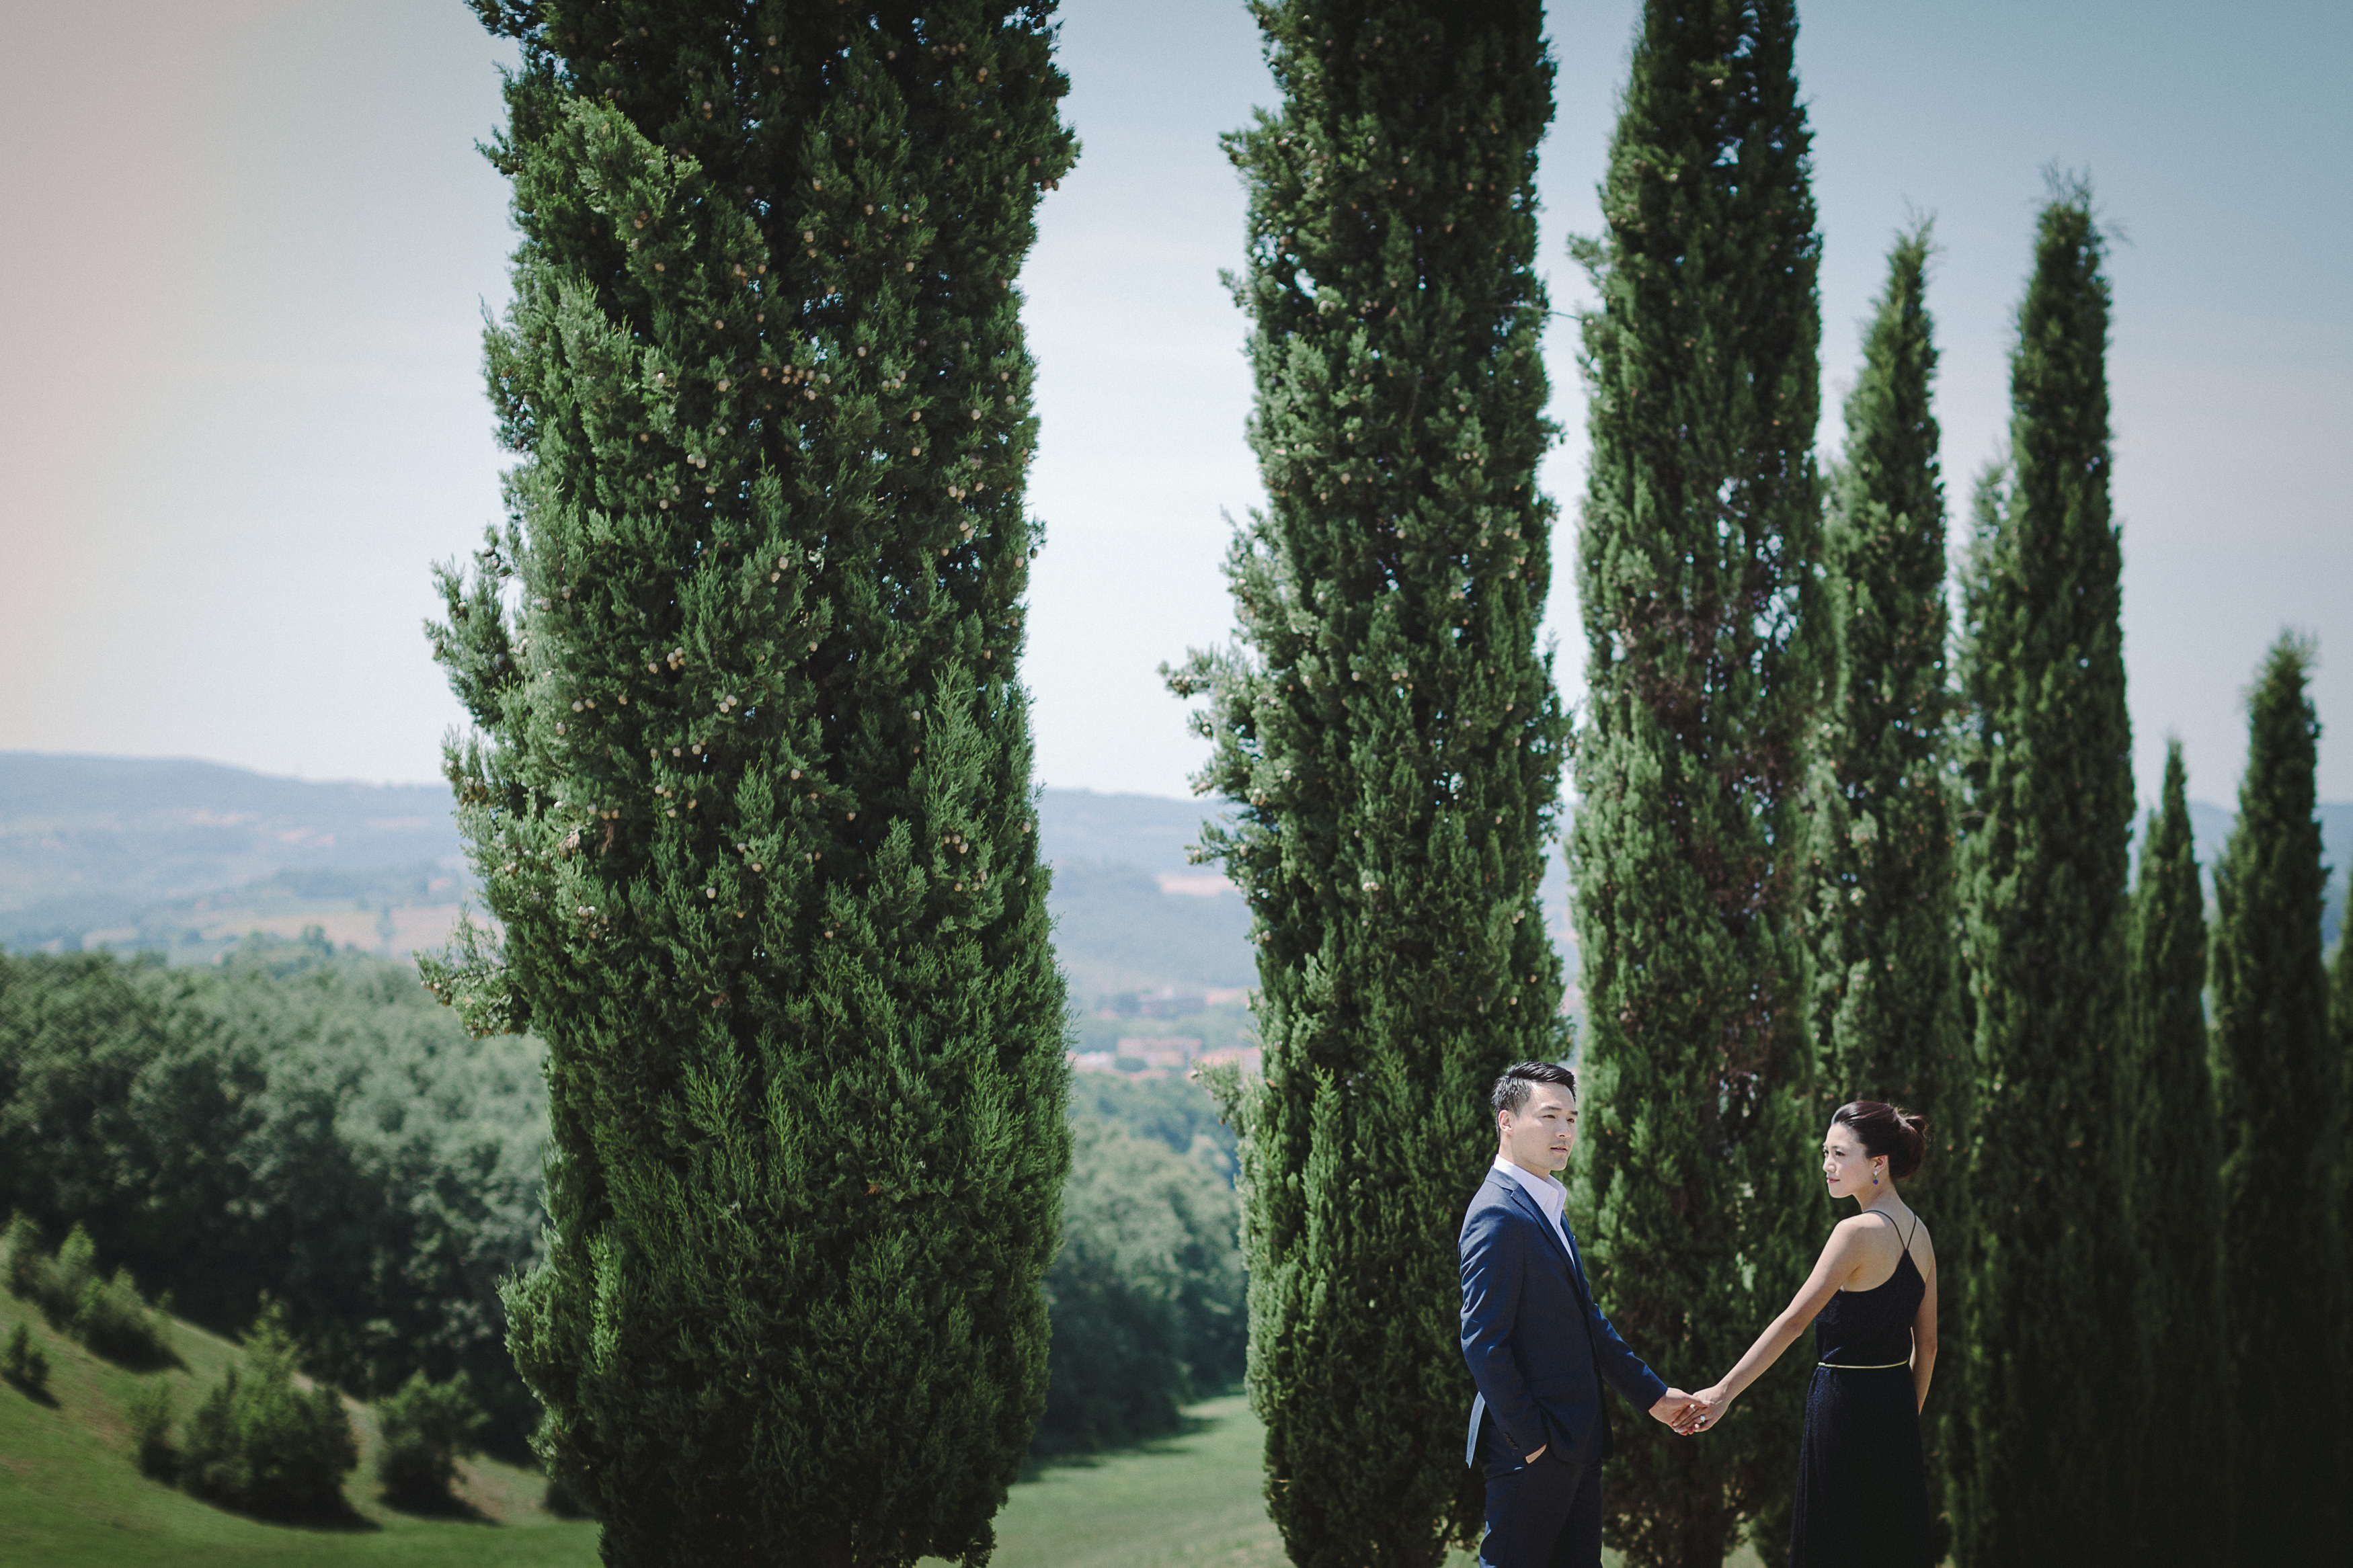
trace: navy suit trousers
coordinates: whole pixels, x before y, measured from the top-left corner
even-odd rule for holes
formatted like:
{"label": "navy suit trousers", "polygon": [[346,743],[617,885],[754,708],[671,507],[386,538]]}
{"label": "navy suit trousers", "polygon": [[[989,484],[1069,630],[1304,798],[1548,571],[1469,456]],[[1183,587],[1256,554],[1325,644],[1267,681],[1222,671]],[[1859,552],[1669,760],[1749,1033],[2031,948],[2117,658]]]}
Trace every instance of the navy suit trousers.
{"label": "navy suit trousers", "polygon": [[1566,1451],[1556,1442],[1530,1464],[1498,1438],[1493,1421],[1482,1422],[1479,1455],[1485,1488],[1487,1533],[1480,1543],[1480,1568],[1600,1568],[1602,1515],[1600,1462],[1598,1456],[1581,1463],[1561,1457]]}

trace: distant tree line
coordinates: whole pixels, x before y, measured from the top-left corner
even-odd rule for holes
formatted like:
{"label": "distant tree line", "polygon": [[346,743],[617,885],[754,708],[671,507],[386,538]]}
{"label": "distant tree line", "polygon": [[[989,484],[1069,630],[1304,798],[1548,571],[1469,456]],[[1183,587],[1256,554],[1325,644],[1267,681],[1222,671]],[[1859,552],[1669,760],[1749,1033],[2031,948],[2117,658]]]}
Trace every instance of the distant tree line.
{"label": "distant tree line", "polygon": [[546,1107],[538,1045],[527,1039],[473,1040],[421,990],[410,967],[311,942],[251,945],[223,965],[191,970],[98,955],[0,957],[0,1212],[14,1210],[55,1245],[81,1226],[107,1273],[125,1267],[146,1292],[169,1292],[174,1311],[219,1332],[243,1331],[267,1300],[277,1302],[305,1368],[364,1398],[387,1395],[417,1372],[438,1381],[464,1373],[493,1418],[493,1442],[514,1454],[538,1416],[506,1351],[496,1284],[536,1256]]}
{"label": "distant tree line", "polygon": [[[1247,1323],[1231,1160],[1203,1132],[1187,1137],[1187,1153],[1175,1152],[1176,1140],[1136,1126],[1166,1121],[1144,1103],[1133,1121],[1081,1111],[1073,1117],[1073,1164],[1063,1192],[1063,1240],[1045,1283],[1051,1329],[1048,1397],[1031,1452],[1042,1456],[1111,1446],[1177,1429],[1185,1403],[1225,1390],[1243,1374]],[[1208,1098],[1198,1087],[1176,1087],[1208,1107]]]}
{"label": "distant tree line", "polygon": [[[129,1365],[169,1360],[132,1284],[216,1332],[243,1333],[264,1310],[306,1370],[365,1399],[416,1402],[421,1378],[444,1390],[458,1377],[491,1414],[490,1444],[518,1455],[539,1411],[508,1356],[497,1284],[535,1256],[545,1110],[540,1051],[529,1038],[472,1039],[424,992],[409,967],[312,941],[250,944],[226,965],[187,970],[101,955],[0,957],[0,1215],[16,1215],[9,1285],[58,1326]],[[1241,1375],[1245,1319],[1232,1177],[1234,1142],[1202,1089],[1182,1080],[1131,1083],[1089,1074],[1072,1090],[1074,1162],[1065,1187],[1063,1239],[1043,1289],[1052,1328],[1048,1399],[1032,1447],[1041,1457],[1109,1446],[1176,1429],[1182,1405],[1228,1387]],[[402,1488],[434,1489],[404,1471]]]}

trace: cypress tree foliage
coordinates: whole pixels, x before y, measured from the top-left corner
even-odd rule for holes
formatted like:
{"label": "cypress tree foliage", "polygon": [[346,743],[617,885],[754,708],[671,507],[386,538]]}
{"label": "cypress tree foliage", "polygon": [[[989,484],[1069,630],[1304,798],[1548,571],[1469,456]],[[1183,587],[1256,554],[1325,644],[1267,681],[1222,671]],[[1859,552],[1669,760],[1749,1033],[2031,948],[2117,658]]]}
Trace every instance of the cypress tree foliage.
{"label": "cypress tree foliage", "polygon": [[2010,465],[1979,486],[1961,664],[1971,797],[1960,852],[1964,943],[1973,1020],[1968,1250],[1949,1279],[1961,1288],[1968,1453],[1949,1453],[1960,1562],[2035,1564],[2101,1560],[2132,1534],[2129,1481],[2112,1462],[2116,1390],[2133,1386],[2137,1264],[2121,1201],[2127,1118],[2118,1112],[2116,1064],[2123,1040],[2129,836],[2134,808],[2120,627],[2120,548],[2111,512],[2104,246],[2084,186],[2062,183],[2042,212],[2011,367]]}
{"label": "cypress tree foliage", "polygon": [[1250,187],[1249,267],[1236,291],[1251,315],[1256,405],[1249,428],[1272,504],[1239,531],[1229,563],[1242,646],[1193,656],[1169,677],[1175,691],[1208,698],[1198,722],[1216,748],[1196,787],[1235,802],[1239,823],[1202,840],[1251,900],[1259,959],[1264,1091],[1242,1104],[1250,1305],[1250,1388],[1267,1429],[1268,1499],[1293,1561],[1305,1567],[1433,1564],[1479,1529],[1481,1488],[1461,1462],[1459,1434],[1473,1392],[1460,1355],[1456,1243],[1461,1214],[1493,1153],[1485,1088],[1512,1061],[1566,1054],[1560,965],[1543,931],[1536,888],[1556,802],[1565,720],[1535,635],[1547,585],[1553,504],[1535,491],[1535,465],[1548,444],[1533,174],[1552,101],[1539,4],[1271,2],[1254,6],[1283,103],[1225,143]]}
{"label": "cypress tree foliage", "polygon": [[[1805,116],[1797,100],[1791,5],[1645,5],[1601,197],[1608,234],[1581,247],[1602,304],[1584,319],[1592,453],[1578,559],[1590,697],[1576,754],[1580,795],[1570,861],[1587,1001],[1586,1152],[1572,1174],[1599,1293],[1629,1342],[1697,1378],[1728,1367],[1795,1289],[1821,1237],[1808,1165],[1797,841],[1799,744],[1814,695],[1812,636],[1799,633],[1820,546],[1818,479],[1810,456],[1818,413],[1818,258]],[[1758,1388],[1746,1413],[1702,1441],[1685,1443],[1643,1422],[1621,1423],[1605,1498],[1608,1538],[1637,1563],[1715,1566],[1745,1518],[1778,1533],[1790,1487],[1803,1379],[1791,1375]]]}
{"label": "cypress tree foliage", "polygon": [[1038,1284],[1060,1231],[1064,993],[1047,942],[1046,874],[1036,854],[1019,603],[1036,536],[1020,502],[1035,428],[1013,275],[1032,239],[1036,197],[1071,161],[1045,5],[988,0],[867,7],[639,0],[477,0],[485,23],[522,46],[493,161],[513,180],[520,230],[512,311],[488,336],[489,383],[511,447],[510,520],[468,574],[442,571],[448,621],[429,629],[481,734],[450,749],[447,766],[504,951],[476,932],[427,976],[479,1027],[533,1028],[549,1044],[553,1145],[546,1262],[508,1292],[512,1350],[547,1409],[541,1450],[571,1492],[594,1500],[608,1563],[982,1562],[1045,1392],[1046,1316]]}
{"label": "cypress tree foliage", "polygon": [[2189,817],[2181,746],[2169,742],[2160,807],[2148,820],[2133,909],[2128,961],[2128,1018],[2124,1080],[2134,1137],[2128,1167],[2135,1240],[2146,1274],[2135,1313],[2147,1324],[2140,1386],[2163,1389],[2160,1407],[2133,1433],[2139,1448],[2127,1470],[2137,1487],[2141,1535],[2135,1561],[2230,1562],[2228,1507],[2215,1482],[2228,1475],[2225,1384],[2210,1372],[2223,1339],[2220,1136],[2204,1010],[2208,942],[2202,890]]}
{"label": "cypress tree foliage", "polygon": [[2221,1131],[2221,1223],[2232,1399],[2236,1544],[2240,1561],[2260,1562],[2306,1548],[2332,1530],[2342,1481],[2333,1429],[2315,1434],[2297,1413],[2313,1390],[2340,1388],[2335,1363],[2339,1328],[2330,1316],[2342,1268],[2333,1202],[2338,1156],[2326,1137],[2337,1120],[2338,1065],[2330,1059],[2327,980],[2319,934],[2326,880],[2315,802],[2318,721],[2306,689],[2312,647],[2286,635],[2272,647],[2250,696],[2250,744],[2235,826],[2216,870],[2215,1065]]}
{"label": "cypress tree foliage", "polygon": [[[1812,739],[1805,804],[1808,1026],[1819,1092],[1816,1118],[1848,1099],[1879,1099],[1926,1113],[1936,1153],[1905,1190],[1916,1210],[1950,1218],[1959,1192],[1961,1039],[1953,938],[1957,916],[1949,762],[1945,498],[1931,391],[1937,359],[1925,292],[1932,226],[1923,219],[1890,248],[1888,279],[1864,341],[1864,367],[1846,402],[1847,447],[1830,484],[1817,636],[1825,652],[1823,706]],[[1932,1479],[1939,1476],[1950,1401],[1939,1401],[1926,1429]]]}
{"label": "cypress tree foliage", "polygon": [[1936,358],[1924,293],[1931,233],[1926,221],[1899,237],[1889,256],[1889,278],[1864,342],[1864,368],[1846,403],[1847,450],[1832,479],[1823,541],[1820,615],[1830,654],[1806,803],[1810,1029],[1825,1100],[1880,1099],[1925,1111],[1934,1132],[1950,1140],[1944,1093],[1955,1059],[1952,825],[1946,774],[1946,530],[1938,428],[1929,401]]}
{"label": "cypress tree foliage", "polygon": [[[2337,1327],[2335,1368],[2339,1388],[2353,1375],[2353,917],[2342,921],[2330,981],[2331,1061],[2333,1071],[2332,1128],[2324,1146],[2334,1152],[2334,1169],[2330,1190],[2338,1264],[2331,1281],[2337,1296],[2329,1313]],[[2353,1459],[2353,1440],[2338,1434],[2337,1465],[2340,1475]],[[2341,1527],[2347,1510],[2339,1503],[2338,1521]]]}
{"label": "cypress tree foliage", "polygon": [[[2331,1317],[2337,1326],[2336,1374],[2341,1379],[2353,1376],[2353,915],[2342,921],[2331,973],[2331,1052],[2334,1073],[2333,1130],[2325,1145],[2335,1152],[2336,1167],[2332,1191],[2339,1258],[2348,1260],[2337,1269],[2333,1282],[2338,1294]],[[2340,1436],[2339,1469],[2353,1458],[2353,1441]],[[2353,889],[2348,889],[2348,910],[2353,910]]]}

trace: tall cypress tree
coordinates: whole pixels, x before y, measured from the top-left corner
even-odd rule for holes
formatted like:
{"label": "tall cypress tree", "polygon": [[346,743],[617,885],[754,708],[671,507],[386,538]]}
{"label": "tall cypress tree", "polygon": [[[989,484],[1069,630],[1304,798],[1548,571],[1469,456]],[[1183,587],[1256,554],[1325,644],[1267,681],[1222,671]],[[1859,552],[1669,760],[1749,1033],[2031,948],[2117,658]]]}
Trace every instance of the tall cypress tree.
{"label": "tall cypress tree", "polygon": [[1427,0],[1274,0],[1254,6],[1283,102],[1225,143],[1250,187],[1249,265],[1236,293],[1251,314],[1256,405],[1249,427],[1271,504],[1240,531],[1229,564],[1243,646],[1230,654],[1196,653],[1170,681],[1179,694],[1205,694],[1214,757],[1196,785],[1235,802],[1239,824],[1203,841],[1250,899],[1259,946],[1265,1089],[1245,1107],[1252,1399],[1266,1426],[1267,1497],[1293,1563],[1335,1567],[1432,1564],[1479,1528],[1481,1489],[1461,1460],[1459,1432],[1473,1393],[1459,1352],[1456,1231],[1494,1147],[1485,1087],[1510,1062],[1566,1054],[1560,965],[1543,931],[1537,885],[1558,791],[1565,720],[1535,636],[1548,581],[1552,504],[1535,490],[1535,465],[1548,445],[1533,174],[1553,100],[1537,0],[1467,8]]}
{"label": "tall cypress tree", "polygon": [[[2348,1261],[2337,1270],[2333,1282],[2338,1295],[2330,1315],[2338,1327],[2335,1348],[2338,1378],[2353,1377],[2353,887],[2349,887],[2331,973],[2331,1057],[2333,1070],[2333,1131],[2326,1142],[2337,1159],[2332,1189],[2338,1257]],[[2340,1437],[2339,1467],[2353,1459],[2353,1438]],[[2353,868],[2348,868],[2348,881],[2353,881]]]}
{"label": "tall cypress tree", "polygon": [[[1931,393],[1937,358],[1925,295],[1932,228],[1926,219],[1899,236],[1888,257],[1888,278],[1864,340],[1864,367],[1846,402],[1847,447],[1831,481],[1823,542],[1822,592],[1813,624],[1825,658],[1823,703],[1811,742],[1804,808],[1808,1023],[1817,1084],[1816,1115],[1856,1097],[1893,1101],[1926,1113],[1936,1152],[1906,1191],[1915,1207],[1939,1219],[1958,1219],[1960,1096],[1965,1088],[1953,937],[1957,916],[1949,763],[1945,494]],[[1926,1428],[1932,1479],[1939,1478],[1952,1401],[1941,1400]]]}
{"label": "tall cypress tree", "polygon": [[1864,342],[1864,367],[1846,403],[1847,446],[1832,480],[1824,535],[1821,617],[1829,663],[1806,799],[1810,1026],[1822,1094],[1832,1102],[1861,1097],[1898,1102],[1928,1114],[1933,1133],[1949,1139],[1944,1091],[1955,1066],[1952,826],[1946,773],[1946,530],[1938,428],[1929,400],[1936,360],[1925,294],[1930,226],[1925,222],[1899,237],[1890,253],[1888,279]]}
{"label": "tall cypress tree", "polygon": [[2134,807],[2120,624],[2120,547],[2111,511],[2104,246],[2085,188],[2069,184],[2043,209],[2011,364],[2010,467],[1980,488],[1961,669],[1972,789],[1959,856],[1967,977],[1973,1018],[1968,1240],[1960,1268],[1947,1271],[1962,1299],[1970,1452],[1951,1455],[1960,1561],[2027,1564],[2099,1561],[2130,1535],[2129,1489],[2112,1466],[2115,1391],[2133,1386],[2136,1266],[2121,1202],[2126,1119],[2116,1105],[2116,1064],[2123,1040],[2128,846]]}
{"label": "tall cypress tree", "polygon": [[448,619],[430,632],[481,734],[450,750],[447,767],[503,952],[476,932],[427,978],[479,1027],[532,1028],[548,1043],[553,1142],[548,1258],[507,1295],[517,1362],[547,1406],[541,1451],[603,1519],[606,1562],[906,1564],[929,1552],[980,1563],[1044,1396],[1046,1319],[1038,1284],[1059,1234],[1064,994],[1051,955],[1035,836],[1026,697],[1014,676],[1032,529],[1020,498],[1035,430],[1013,276],[1032,238],[1037,195],[1071,163],[1045,5],[989,0],[871,8],[673,0],[477,0],[486,24],[522,45],[493,161],[515,184],[514,305],[487,339],[491,389],[511,449],[510,520],[467,574],[442,572]]}
{"label": "tall cypress tree", "polygon": [[2208,941],[2202,890],[2189,817],[2181,746],[2169,742],[2159,811],[2149,817],[2141,854],[2129,942],[2125,1102],[2134,1122],[2127,1180],[2136,1243],[2147,1274],[2134,1312],[2147,1324],[2137,1387],[2161,1390],[2130,1434],[2137,1448],[2126,1472],[2138,1492],[2139,1537],[2135,1560],[2231,1561],[2228,1507],[2216,1484],[2229,1470],[2224,1383],[2212,1373],[2223,1324],[2220,1135],[2204,1009]]}
{"label": "tall cypress tree", "polygon": [[2336,1467],[2335,1422],[2315,1431],[2307,1415],[2315,1391],[2338,1388],[2335,1286],[2345,1261],[2336,1244],[2334,1192],[2338,1160],[2326,1135],[2337,1122],[2338,1072],[2330,1058],[2327,981],[2320,938],[2326,877],[2315,806],[2318,721],[2306,690],[2310,645],[2285,635],[2272,647],[2250,696],[2250,743],[2236,822],[2216,871],[2215,1064],[2221,1131],[2221,1218],[2232,1400],[2236,1545],[2241,1562],[2278,1560],[2327,1538],[2345,1477]]}
{"label": "tall cypress tree", "polygon": [[[1592,451],[1578,560],[1590,699],[1576,752],[1580,796],[1570,858],[1587,1001],[1587,1149],[1571,1191],[1589,1229],[1596,1289],[1630,1342],[1697,1378],[1726,1369],[1794,1290],[1820,1237],[1799,1091],[1807,1081],[1797,928],[1799,748],[1814,689],[1799,617],[1818,556],[1818,256],[1805,117],[1797,99],[1790,4],[1645,5],[1602,194],[1607,235],[1581,247],[1601,301],[1584,320]],[[1622,1424],[1606,1494],[1609,1538],[1638,1563],[1715,1566],[1742,1519],[1777,1521],[1790,1484],[1802,1378],[1772,1378],[1722,1432],[1685,1443],[1641,1422]]]}

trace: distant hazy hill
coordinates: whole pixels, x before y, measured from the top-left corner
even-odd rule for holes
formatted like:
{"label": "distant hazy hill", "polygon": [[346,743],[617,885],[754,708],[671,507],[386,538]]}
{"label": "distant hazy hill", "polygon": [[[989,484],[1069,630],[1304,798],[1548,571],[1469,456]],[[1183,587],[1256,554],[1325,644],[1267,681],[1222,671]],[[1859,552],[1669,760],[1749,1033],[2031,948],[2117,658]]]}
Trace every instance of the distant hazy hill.
{"label": "distant hazy hill", "polygon": [[1088,791],[1047,789],[1041,793],[1039,827],[1041,842],[1050,858],[1124,864],[1154,874],[1193,877],[1215,874],[1215,868],[1190,866],[1186,849],[1197,840],[1204,824],[1223,816],[1218,803],[1136,795],[1104,795]]}
{"label": "distant hazy hill", "polygon": [[1050,900],[1058,952],[1082,1011],[1124,992],[1208,992],[1253,986],[1256,977],[1247,905],[1213,868],[1190,865],[1186,851],[1217,813],[1215,804],[1152,796],[1050,790],[1042,791],[1039,808],[1041,846],[1055,868]]}
{"label": "distant hazy hill", "polygon": [[1248,908],[1237,892],[1204,896],[1166,893],[1155,878],[1137,867],[1064,858],[1055,863],[1050,900],[1059,955],[1082,1006],[1120,993],[1169,989],[1195,993],[1253,986],[1256,977]]}
{"label": "distant hazy hill", "polygon": [[[202,959],[251,928],[291,933],[306,923],[324,924],[332,940],[397,952],[438,942],[465,889],[462,862],[447,792],[442,786],[304,783],[206,763],[0,752],[0,947],[77,946],[89,940]],[[1208,868],[1189,865],[1185,851],[1219,812],[1218,802],[1047,789],[1040,799],[1041,846],[1057,868],[1052,901],[1058,945],[1082,1005],[1125,991],[1223,989],[1254,983],[1245,905]],[[2320,808],[2331,879],[2327,929],[2334,941],[2353,854],[2353,803]],[[2228,810],[2196,803],[2190,807],[2200,861],[2211,871],[2232,821]],[[1545,876],[1543,897],[1556,938],[1565,934],[1565,886],[1557,855]]]}
{"label": "distant hazy hill", "polygon": [[[0,752],[0,946],[19,949],[102,943],[200,961],[255,928],[286,934],[319,923],[334,942],[398,952],[440,942],[464,890],[463,862],[446,787],[302,783],[206,763]],[[1052,901],[1058,942],[1083,1006],[1102,994],[1168,988],[1198,991],[1250,984],[1253,973],[1243,901],[1184,855],[1212,810],[1208,805],[1151,796],[1046,790],[1040,803],[1040,843],[1057,868]]]}
{"label": "distant hazy hill", "polygon": [[369,872],[423,865],[459,866],[459,847],[446,787],[303,783],[200,762],[0,752],[0,942],[21,948],[133,922],[150,906],[237,888],[286,872]]}

